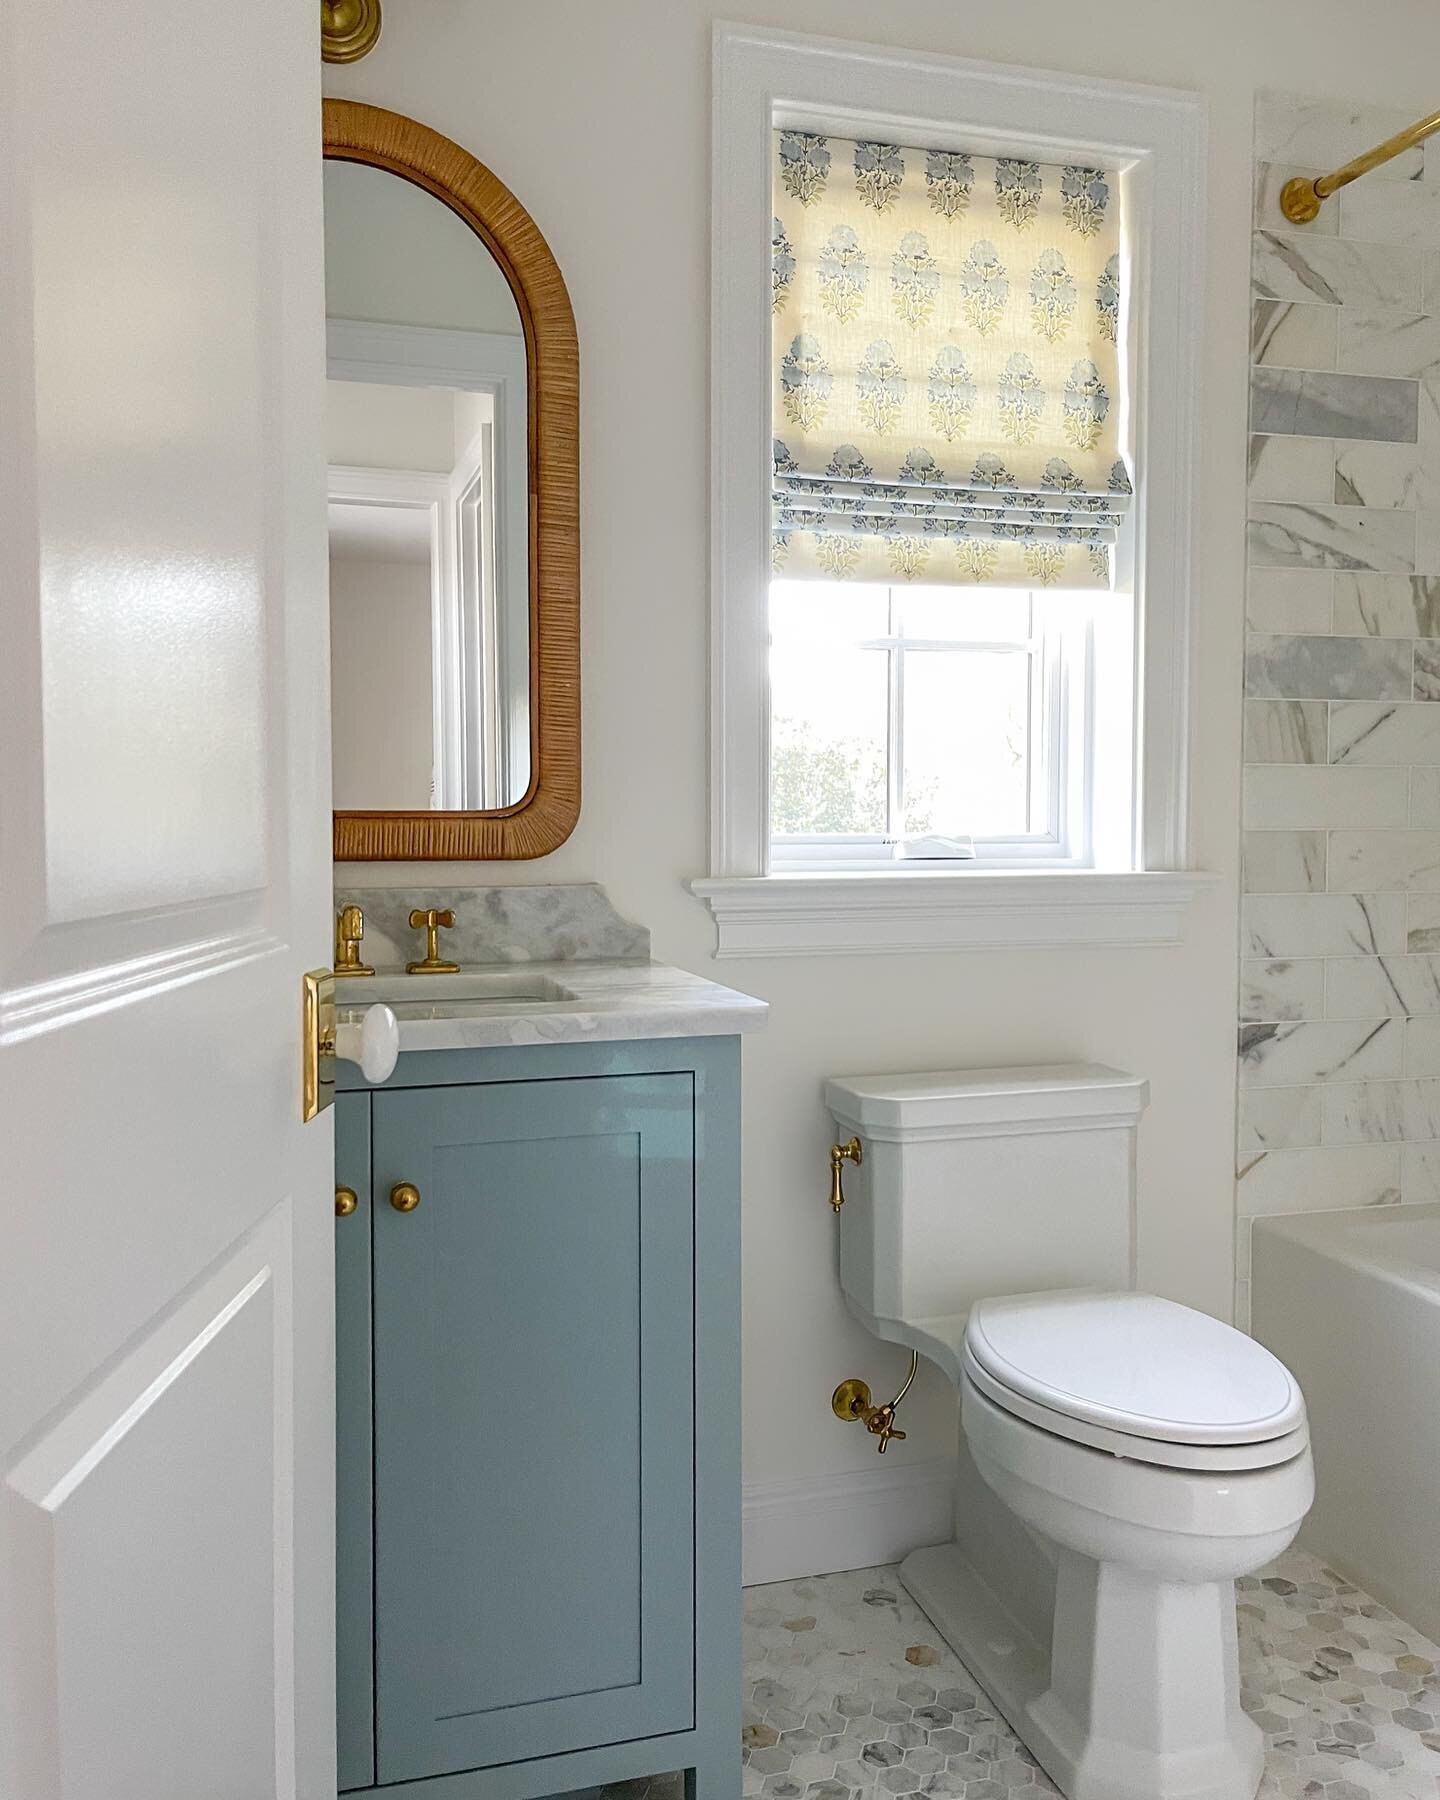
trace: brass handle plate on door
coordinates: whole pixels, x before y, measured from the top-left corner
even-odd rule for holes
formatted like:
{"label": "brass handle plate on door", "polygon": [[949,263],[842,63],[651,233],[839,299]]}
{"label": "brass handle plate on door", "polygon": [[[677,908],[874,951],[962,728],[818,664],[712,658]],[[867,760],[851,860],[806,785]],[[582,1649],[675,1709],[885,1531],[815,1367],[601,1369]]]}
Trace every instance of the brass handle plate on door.
{"label": "brass handle plate on door", "polygon": [[402,1182],[392,1186],[389,1196],[390,1204],[395,1211],[402,1213],[412,1212],[420,1203],[421,1196],[418,1189],[413,1184]]}
{"label": "brass handle plate on door", "polygon": [[352,1216],[358,1209],[358,1195],[353,1188],[338,1185],[335,1190],[335,1214],[338,1219]]}
{"label": "brass handle plate on door", "polygon": [[369,1005],[360,1010],[359,1021],[338,1022],[333,969],[310,970],[303,976],[302,1063],[302,1121],[309,1122],[334,1103],[336,1056],[360,1065],[367,1081],[375,1085],[386,1080],[394,1069],[400,1048],[399,1025],[394,1012],[386,1005]]}

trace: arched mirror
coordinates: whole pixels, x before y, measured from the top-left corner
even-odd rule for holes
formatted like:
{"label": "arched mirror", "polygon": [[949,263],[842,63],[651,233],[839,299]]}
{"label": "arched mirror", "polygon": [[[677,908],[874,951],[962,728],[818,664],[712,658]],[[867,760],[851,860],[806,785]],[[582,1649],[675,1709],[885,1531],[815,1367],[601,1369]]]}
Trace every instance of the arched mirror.
{"label": "arched mirror", "polygon": [[503,182],[460,147],[412,119],[357,103],[329,100],[324,105],[327,422],[335,847],[337,859],[485,859],[541,856],[568,837],[579,811],[578,352],[572,311],[560,272],[535,224]]}

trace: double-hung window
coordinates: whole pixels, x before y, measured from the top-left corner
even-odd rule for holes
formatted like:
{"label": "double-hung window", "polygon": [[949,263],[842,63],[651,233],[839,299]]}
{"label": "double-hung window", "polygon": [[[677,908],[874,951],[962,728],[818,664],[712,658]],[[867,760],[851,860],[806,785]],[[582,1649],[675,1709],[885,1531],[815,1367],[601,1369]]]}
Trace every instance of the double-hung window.
{"label": "double-hung window", "polygon": [[1083,865],[1090,854],[1085,804],[1090,623],[1088,608],[1043,591],[990,589],[960,594],[940,587],[777,580],[770,583],[770,826],[773,870],[880,868],[898,863],[936,867],[969,862],[999,866]]}
{"label": "double-hung window", "polygon": [[[1060,916],[1054,886],[1025,886],[1042,875],[1074,877],[1067,905],[1104,904],[1104,941],[1169,941],[1189,889],[1176,885],[1163,921],[1149,874],[1185,861],[1190,436],[1195,384],[1197,113],[1187,97],[721,27],[717,41],[712,879],[694,884],[718,918],[721,953],[816,948],[910,948],[971,941],[1050,941],[1004,923],[1035,899]],[[1132,939],[1119,912],[1133,900],[1149,911]],[[989,921],[974,938],[945,909]],[[755,352],[760,309],[768,315],[763,367]],[[853,934],[835,920],[845,907],[865,916]]]}
{"label": "double-hung window", "polygon": [[[1111,604],[1114,566],[1133,496],[1124,385],[1125,272],[1120,184],[1110,169],[777,127],[773,135],[772,316],[773,463],[769,769],[771,865],[970,862],[1090,867],[1088,639],[1095,595]],[[843,769],[853,790],[848,809],[840,805]]]}

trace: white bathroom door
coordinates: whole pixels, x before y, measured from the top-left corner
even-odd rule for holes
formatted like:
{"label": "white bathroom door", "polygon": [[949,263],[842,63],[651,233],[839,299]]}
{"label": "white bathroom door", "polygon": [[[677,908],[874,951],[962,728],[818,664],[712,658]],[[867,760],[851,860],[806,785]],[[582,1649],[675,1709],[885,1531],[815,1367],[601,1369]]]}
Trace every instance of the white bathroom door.
{"label": "white bathroom door", "polygon": [[249,0],[214,12],[175,0],[14,0],[0,8],[0,1343],[0,1794],[7,1800],[333,1800],[332,1132],[329,1117],[300,1125],[301,973],[330,958],[328,738],[321,424],[323,353],[318,11],[312,0]]}

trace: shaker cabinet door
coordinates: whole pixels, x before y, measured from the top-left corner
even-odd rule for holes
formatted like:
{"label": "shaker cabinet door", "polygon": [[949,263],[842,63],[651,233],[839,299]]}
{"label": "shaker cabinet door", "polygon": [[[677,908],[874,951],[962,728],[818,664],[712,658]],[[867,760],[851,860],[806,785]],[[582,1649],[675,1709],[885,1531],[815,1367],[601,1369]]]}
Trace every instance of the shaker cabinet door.
{"label": "shaker cabinet door", "polygon": [[693,1725],[694,1385],[693,1349],[694,1091],[691,1075],[665,1073],[378,1092],[373,1095],[376,1673],[377,1782],[392,1783],[686,1729]]}

